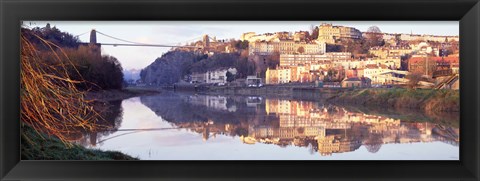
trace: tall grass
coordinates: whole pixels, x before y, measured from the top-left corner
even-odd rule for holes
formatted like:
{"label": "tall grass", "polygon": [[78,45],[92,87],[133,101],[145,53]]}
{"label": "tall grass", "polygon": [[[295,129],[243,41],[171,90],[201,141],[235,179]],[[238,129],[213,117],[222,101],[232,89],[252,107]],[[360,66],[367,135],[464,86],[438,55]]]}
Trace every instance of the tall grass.
{"label": "tall grass", "polygon": [[[98,112],[93,107],[93,101],[89,101],[85,99],[85,92],[78,90],[75,85],[85,83],[85,80],[72,79],[72,76],[81,77],[71,60],[60,47],[35,35],[40,41],[44,45],[50,49],[48,53],[52,54],[54,58],[48,62],[42,59],[42,52],[38,51],[35,45],[28,41],[22,33],[21,39],[21,121],[25,124],[30,126],[38,132],[42,132],[49,136],[55,136],[66,145],[71,145],[68,141],[67,135],[80,131],[93,131],[99,127],[95,123],[102,118]],[[70,75],[74,72],[78,75]],[[71,71],[72,67],[75,70]]]}

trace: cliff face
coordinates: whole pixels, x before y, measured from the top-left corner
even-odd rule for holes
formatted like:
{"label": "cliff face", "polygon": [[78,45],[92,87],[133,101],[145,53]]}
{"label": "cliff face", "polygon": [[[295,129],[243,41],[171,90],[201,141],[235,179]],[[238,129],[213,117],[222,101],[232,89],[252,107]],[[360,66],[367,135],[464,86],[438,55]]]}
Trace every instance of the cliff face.
{"label": "cliff face", "polygon": [[192,52],[176,50],[175,51],[171,51],[158,58],[151,64],[142,70],[140,73],[141,80],[148,85],[157,85],[161,86],[166,85],[171,85],[178,82],[180,80],[186,75],[190,74],[193,72],[205,72],[221,68],[237,68],[237,78],[245,78],[249,75],[255,75],[255,63],[246,59],[248,58],[237,53],[218,53],[211,56],[204,54],[196,54]]}
{"label": "cliff face", "polygon": [[158,58],[151,64],[142,70],[140,74],[141,80],[147,84],[160,85],[171,85],[177,82],[187,73],[189,65],[193,63],[196,57],[193,52],[181,51],[172,51],[163,55],[162,57]]}

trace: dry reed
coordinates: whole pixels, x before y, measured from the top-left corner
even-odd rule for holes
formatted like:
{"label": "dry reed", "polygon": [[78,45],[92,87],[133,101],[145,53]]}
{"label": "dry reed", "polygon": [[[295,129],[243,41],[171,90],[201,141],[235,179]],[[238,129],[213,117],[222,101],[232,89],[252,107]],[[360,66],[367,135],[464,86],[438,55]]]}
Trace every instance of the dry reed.
{"label": "dry reed", "polygon": [[[62,49],[56,45],[35,35],[35,38],[41,39],[41,44],[49,47],[50,51],[39,51],[34,44],[28,41],[26,37],[21,35],[21,121],[30,126],[36,130],[50,136],[55,136],[68,146],[72,146],[68,139],[68,135],[77,133],[80,131],[93,131],[98,129],[97,121],[103,119],[93,106],[93,101],[89,101],[85,99],[85,92],[76,88],[77,84],[85,83],[85,80],[71,80],[72,72],[76,72],[75,77],[81,77],[75,66]],[[53,62],[48,62],[43,59],[41,55],[45,53],[50,53],[53,58]]]}

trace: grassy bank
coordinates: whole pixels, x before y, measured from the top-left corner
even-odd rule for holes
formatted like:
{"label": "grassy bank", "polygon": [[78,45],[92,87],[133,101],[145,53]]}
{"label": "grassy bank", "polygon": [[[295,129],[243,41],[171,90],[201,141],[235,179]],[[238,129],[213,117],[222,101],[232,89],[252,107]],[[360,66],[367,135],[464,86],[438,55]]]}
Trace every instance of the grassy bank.
{"label": "grassy bank", "polygon": [[460,103],[459,90],[444,90],[422,89],[412,90],[397,88],[393,89],[358,89],[345,91],[327,100],[333,102],[347,103],[360,105],[385,107],[396,108],[406,108],[423,110],[429,112],[431,111],[436,112],[458,112],[460,108],[459,101]]}
{"label": "grassy bank", "polygon": [[103,151],[95,149],[87,149],[80,145],[75,144],[69,148],[63,143],[58,139],[54,137],[49,137],[44,134],[38,133],[30,127],[24,125],[22,128],[21,145],[21,156],[22,160],[138,160],[138,159],[122,153],[115,151]]}

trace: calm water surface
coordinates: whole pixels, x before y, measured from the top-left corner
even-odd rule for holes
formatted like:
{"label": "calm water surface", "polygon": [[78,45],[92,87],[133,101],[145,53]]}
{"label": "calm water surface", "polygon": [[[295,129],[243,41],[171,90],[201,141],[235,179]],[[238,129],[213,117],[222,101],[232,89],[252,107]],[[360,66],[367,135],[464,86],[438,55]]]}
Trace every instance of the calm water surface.
{"label": "calm water surface", "polygon": [[211,96],[180,93],[163,93],[159,95],[132,98],[114,103],[112,112],[114,118],[109,131],[86,134],[77,142],[91,148],[119,151],[144,160],[459,160],[459,118],[458,114],[428,115],[411,111],[368,109],[361,106],[341,106],[320,102],[259,97],[237,96]]}

